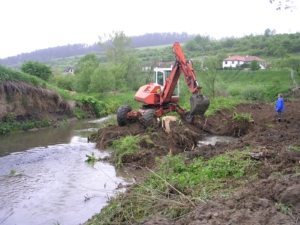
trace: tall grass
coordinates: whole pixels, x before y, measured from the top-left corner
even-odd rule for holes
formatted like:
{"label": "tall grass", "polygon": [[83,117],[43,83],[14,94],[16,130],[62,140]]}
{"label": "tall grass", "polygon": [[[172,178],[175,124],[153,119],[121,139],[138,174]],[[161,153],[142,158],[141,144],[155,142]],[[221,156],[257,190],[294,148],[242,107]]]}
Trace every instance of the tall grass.
{"label": "tall grass", "polygon": [[113,158],[116,166],[118,167],[122,166],[122,160],[124,156],[128,156],[132,154],[137,152],[139,148],[140,137],[139,136],[135,136],[129,135],[130,136],[123,137],[114,141],[113,140],[112,147],[114,149],[113,154]]}
{"label": "tall grass", "polygon": [[195,159],[192,163],[186,163],[185,159],[181,156],[168,156],[161,160],[160,167],[156,172],[150,170],[150,176],[141,184],[136,185],[126,195],[122,195],[110,201],[110,204],[101,211],[101,214],[97,215],[86,224],[140,224],[141,220],[153,215],[159,214],[171,219],[177,218],[192,210],[199,201],[205,201],[216,195],[226,194],[234,191],[234,182],[227,182],[231,180],[241,181],[249,175],[255,173],[256,163],[249,156],[247,152],[234,151],[229,153],[218,156],[206,161],[200,158]]}
{"label": "tall grass", "polygon": [[[278,93],[288,93],[293,87],[293,82],[290,76],[290,71],[286,70],[280,70],[282,71],[274,70],[260,70],[256,71],[219,71],[217,75],[218,83],[222,85],[226,91],[229,96],[237,97],[241,99],[259,101],[273,101],[276,97]],[[300,77],[297,77],[298,84],[300,81]]]}
{"label": "tall grass", "polygon": [[43,80],[34,76],[11,69],[4,67],[0,65],[0,83],[6,81],[23,81],[27,83],[29,83],[35,86],[41,86],[45,87],[46,86],[46,82]]}

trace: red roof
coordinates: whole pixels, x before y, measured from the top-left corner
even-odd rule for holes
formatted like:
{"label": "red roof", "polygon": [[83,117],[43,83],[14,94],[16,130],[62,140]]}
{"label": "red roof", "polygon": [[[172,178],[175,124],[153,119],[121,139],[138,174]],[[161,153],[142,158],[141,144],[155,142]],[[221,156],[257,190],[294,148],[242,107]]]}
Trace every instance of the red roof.
{"label": "red roof", "polygon": [[227,58],[223,60],[226,61],[242,61],[246,62],[257,61],[265,61],[260,58],[256,56],[242,56],[236,55],[234,56],[230,56]]}

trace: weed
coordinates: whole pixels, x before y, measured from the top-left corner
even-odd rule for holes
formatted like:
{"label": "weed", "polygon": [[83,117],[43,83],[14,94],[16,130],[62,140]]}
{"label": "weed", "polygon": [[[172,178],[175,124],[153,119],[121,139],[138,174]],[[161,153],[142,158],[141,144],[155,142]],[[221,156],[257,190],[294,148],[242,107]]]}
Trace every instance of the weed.
{"label": "weed", "polygon": [[289,145],[288,148],[289,151],[294,152],[300,152],[300,146],[296,145]]}
{"label": "weed", "polygon": [[220,194],[228,196],[233,191],[231,186],[227,184],[225,189],[224,182],[234,178],[239,179],[243,178],[246,174],[252,172],[251,168],[256,163],[250,159],[247,152],[234,151],[211,159],[207,161],[201,158],[196,159],[190,163],[186,163],[184,157],[178,155],[172,156],[167,156],[160,161],[160,168],[155,172],[150,170],[150,176],[146,179],[144,183],[135,185],[126,196],[122,194],[111,200],[109,205],[102,209],[101,213],[93,218],[88,224],[123,224],[125,220],[129,224],[139,224],[142,219],[150,215],[162,214],[168,218],[177,218],[187,213],[193,209],[198,201],[204,201],[211,198],[215,194]]}
{"label": "weed", "polygon": [[83,111],[83,110],[78,107],[76,107],[72,109],[72,112],[74,116],[78,119],[83,119],[87,117],[87,113]]}
{"label": "weed", "polygon": [[208,109],[205,114],[207,116],[211,116],[215,114],[217,112],[226,109],[230,110],[234,109],[236,105],[240,104],[242,101],[238,99],[234,98],[217,97],[212,100]]}
{"label": "weed", "polygon": [[252,122],[253,120],[252,115],[249,113],[240,113],[234,112],[233,116],[233,120],[237,121],[238,122]]}
{"label": "weed", "polygon": [[94,165],[98,160],[99,162],[99,158],[96,157],[94,153],[93,151],[91,155],[86,154],[87,159],[84,161],[91,165]]}
{"label": "weed", "polygon": [[94,113],[96,117],[98,117],[106,115],[106,106],[103,102],[99,100],[94,97],[85,95],[77,95],[76,97],[76,101],[79,102],[85,106],[90,106]]}
{"label": "weed", "polygon": [[291,213],[291,207],[282,203],[278,202],[280,203],[276,203],[275,206],[278,210],[284,214],[289,215],[291,215],[292,211]]}
{"label": "weed", "polygon": [[0,125],[0,135],[5,135],[12,132],[17,131],[24,130],[24,131],[35,128],[49,127],[51,125],[50,121],[46,120],[28,120],[19,122],[13,120],[9,118],[4,121],[6,122],[1,122]]}
{"label": "weed", "polygon": [[127,155],[127,156],[132,154],[138,151],[140,140],[141,142],[141,138],[139,136],[135,136],[129,135],[130,136],[123,137],[117,140],[113,141],[112,146],[113,150],[114,148],[113,157],[114,161],[117,167],[120,167],[122,164],[122,158]]}

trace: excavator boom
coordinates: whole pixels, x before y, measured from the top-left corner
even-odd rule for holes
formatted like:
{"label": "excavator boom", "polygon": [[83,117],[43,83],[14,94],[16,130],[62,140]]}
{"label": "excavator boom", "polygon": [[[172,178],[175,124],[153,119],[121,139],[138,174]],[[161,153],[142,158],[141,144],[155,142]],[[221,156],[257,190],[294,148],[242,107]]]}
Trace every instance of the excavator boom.
{"label": "excavator boom", "polygon": [[160,104],[162,105],[171,101],[171,98],[179,78],[181,73],[183,73],[185,81],[189,89],[192,94],[190,101],[191,106],[190,113],[192,115],[203,115],[207,109],[209,105],[209,101],[206,97],[201,94],[201,89],[195,75],[194,70],[192,66],[192,62],[187,60],[186,59],[182,49],[179,43],[175,42],[173,46],[173,53],[175,54],[176,60],[170,75],[166,81],[164,88],[160,95]]}

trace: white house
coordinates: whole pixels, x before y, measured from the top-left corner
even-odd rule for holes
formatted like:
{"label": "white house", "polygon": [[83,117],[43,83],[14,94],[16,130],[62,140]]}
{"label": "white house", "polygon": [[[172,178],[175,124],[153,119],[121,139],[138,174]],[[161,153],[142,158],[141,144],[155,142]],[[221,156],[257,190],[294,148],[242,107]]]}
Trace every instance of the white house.
{"label": "white house", "polygon": [[266,69],[266,64],[264,60],[256,56],[242,56],[236,55],[234,56],[229,56],[228,58],[224,59],[222,64],[222,68],[235,68],[239,67],[244,64],[249,64],[253,61],[256,61],[260,67],[260,69]]}

